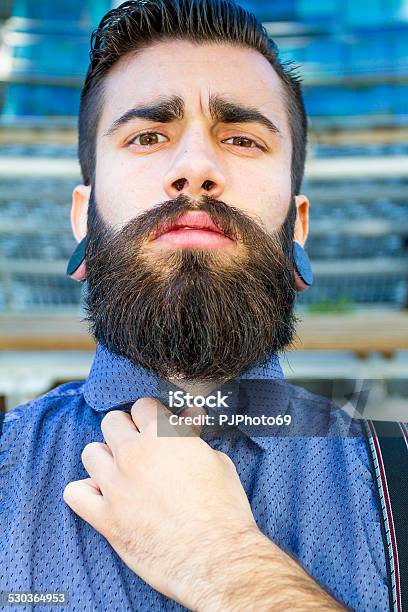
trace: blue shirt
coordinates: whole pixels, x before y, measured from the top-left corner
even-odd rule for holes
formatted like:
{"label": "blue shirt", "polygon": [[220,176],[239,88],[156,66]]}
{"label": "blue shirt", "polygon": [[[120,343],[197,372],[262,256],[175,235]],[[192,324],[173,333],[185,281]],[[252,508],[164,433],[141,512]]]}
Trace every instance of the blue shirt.
{"label": "blue shirt", "polygon": [[[106,411],[142,397],[160,397],[158,379],[146,370],[110,353],[99,345],[87,381],[64,384],[35,400],[11,410],[5,416],[0,444],[0,591],[61,591],[69,593],[69,608],[56,606],[50,609],[78,611],[181,610],[185,608],[154,590],[128,568],[104,538],[65,504],[62,495],[67,482],[89,477],[81,462],[81,450],[91,441],[104,441],[100,426]],[[312,434],[287,436],[260,435],[244,425],[228,428],[227,432],[203,431],[201,435],[211,447],[228,454],[235,464],[260,530],[295,559],[339,600],[356,611],[387,610],[388,600],[385,555],[367,447],[359,423],[342,410],[331,411],[330,427],[340,432],[353,429],[354,435],[321,436]],[[263,367],[254,367],[239,378],[255,383],[247,411],[283,411],[294,406],[312,422],[316,415],[326,415],[332,401],[285,382],[277,355],[273,354]],[[262,385],[262,381],[279,383],[274,387]],[[31,610],[30,606],[18,606],[16,610]],[[51,610],[43,604],[32,609]]]}

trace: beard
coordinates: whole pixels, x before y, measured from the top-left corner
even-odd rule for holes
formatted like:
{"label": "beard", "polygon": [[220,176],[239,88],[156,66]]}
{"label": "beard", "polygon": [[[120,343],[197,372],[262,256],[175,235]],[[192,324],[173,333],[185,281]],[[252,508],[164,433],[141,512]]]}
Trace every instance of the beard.
{"label": "beard", "polygon": [[[86,259],[88,289],[84,305],[91,335],[111,352],[145,368],[159,377],[198,381],[226,381],[236,377],[249,368],[266,362],[271,353],[280,351],[292,343],[295,330],[294,306],[296,294],[292,252],[294,222],[297,209],[293,202],[281,227],[271,235],[260,224],[239,210],[207,196],[202,197],[199,204],[182,194],[178,198],[159,205],[135,217],[121,230],[109,228],[100,215],[92,188],[89,208]],[[191,210],[205,211],[219,228],[234,241],[231,248],[212,249],[186,248],[156,249],[150,240],[159,227],[172,222]]]}

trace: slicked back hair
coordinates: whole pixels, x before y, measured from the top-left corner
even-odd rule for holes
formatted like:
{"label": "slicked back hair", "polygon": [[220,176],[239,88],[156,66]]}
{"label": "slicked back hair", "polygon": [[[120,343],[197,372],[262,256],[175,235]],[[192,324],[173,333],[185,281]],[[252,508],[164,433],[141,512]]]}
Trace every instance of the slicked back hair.
{"label": "slicked back hair", "polygon": [[233,0],[129,0],[105,14],[91,38],[90,63],[81,95],[79,118],[79,136],[78,153],[84,185],[93,184],[96,161],[96,134],[104,100],[103,89],[104,79],[111,67],[126,53],[142,50],[159,41],[172,40],[187,40],[197,44],[216,43],[227,43],[257,50],[268,60],[280,78],[283,85],[284,97],[292,141],[291,183],[293,196],[300,192],[304,169],[307,139],[307,121],[301,86],[301,80],[297,73],[297,66],[292,62],[280,62],[278,55],[278,48],[263,26],[252,13],[244,9]]}

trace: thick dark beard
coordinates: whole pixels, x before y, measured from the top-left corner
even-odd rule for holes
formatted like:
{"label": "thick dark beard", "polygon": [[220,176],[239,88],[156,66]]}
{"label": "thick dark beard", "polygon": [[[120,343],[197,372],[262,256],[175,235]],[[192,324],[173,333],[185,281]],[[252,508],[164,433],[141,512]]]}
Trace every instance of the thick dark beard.
{"label": "thick dark beard", "polygon": [[[199,381],[226,381],[234,378],[250,367],[264,363],[272,352],[281,351],[293,341],[295,326],[294,305],[296,294],[292,254],[295,207],[290,205],[287,217],[279,230],[272,235],[266,232],[261,225],[237,209],[204,195],[199,205],[182,194],[175,200],[163,203],[134,218],[120,232],[108,228],[99,214],[92,190],[88,216],[87,275],[88,290],[84,305],[92,336],[110,351],[148,369],[159,377]],[[236,250],[179,248],[163,251],[149,249],[148,239],[162,224],[176,219],[189,210],[204,210],[227,235],[237,238]]]}

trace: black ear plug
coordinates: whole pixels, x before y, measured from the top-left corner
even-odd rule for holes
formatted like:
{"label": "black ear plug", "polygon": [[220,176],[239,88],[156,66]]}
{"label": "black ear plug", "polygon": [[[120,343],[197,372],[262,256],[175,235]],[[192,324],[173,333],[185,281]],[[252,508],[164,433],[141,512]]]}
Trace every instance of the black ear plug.
{"label": "black ear plug", "polygon": [[82,239],[76,247],[69,260],[67,267],[66,274],[71,276],[78,269],[85,259],[86,253],[86,238]]}
{"label": "black ear plug", "polygon": [[313,273],[310,261],[305,250],[298,242],[294,241],[293,244],[293,257],[294,261],[295,269],[299,277],[300,281],[297,285],[298,290],[303,290],[305,287],[299,285],[303,282],[305,286],[311,286],[314,281]]}

